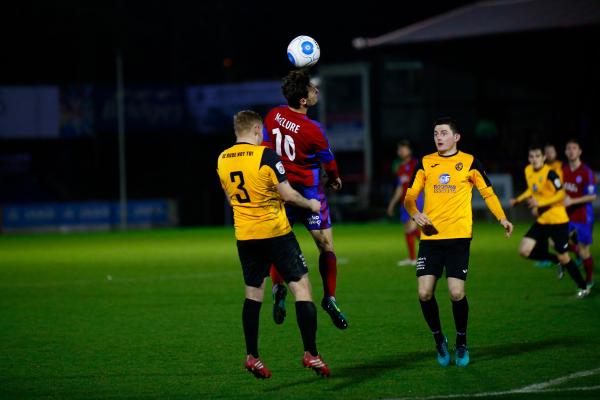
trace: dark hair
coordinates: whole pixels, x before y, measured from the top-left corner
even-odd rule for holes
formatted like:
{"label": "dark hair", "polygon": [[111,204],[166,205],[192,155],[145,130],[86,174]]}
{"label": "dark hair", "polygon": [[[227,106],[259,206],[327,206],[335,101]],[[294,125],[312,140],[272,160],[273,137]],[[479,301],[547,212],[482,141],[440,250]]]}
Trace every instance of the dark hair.
{"label": "dark hair", "polygon": [[251,110],[244,110],[237,113],[233,118],[234,122],[234,129],[236,133],[245,132],[251,129],[254,125],[254,124],[258,123],[262,124],[262,117],[257,113]]}
{"label": "dark hair", "polygon": [[397,142],[397,147],[403,147],[403,146],[407,147],[412,150],[412,147],[409,141],[405,139],[404,139]]}
{"label": "dark hair", "polygon": [[307,69],[301,69],[297,70],[293,70],[283,79],[282,92],[287,101],[289,106],[293,108],[300,108],[300,100],[303,98],[308,98],[308,88],[310,85],[310,77]]}
{"label": "dark hair", "polygon": [[549,147],[552,147],[556,149],[556,146],[554,144],[547,142],[548,143],[544,144],[543,148],[544,150]]}
{"label": "dark hair", "polygon": [[574,138],[570,138],[566,141],[565,145],[569,144],[570,143],[577,144],[581,149],[581,145],[578,139]]}
{"label": "dark hair", "polygon": [[545,146],[546,145],[542,145],[538,143],[536,143],[529,145],[528,150],[528,152],[539,150],[542,152],[543,155]]}
{"label": "dark hair", "polygon": [[453,118],[449,117],[441,117],[436,120],[434,124],[434,127],[438,125],[448,125],[453,133],[460,133],[458,129],[456,121]]}

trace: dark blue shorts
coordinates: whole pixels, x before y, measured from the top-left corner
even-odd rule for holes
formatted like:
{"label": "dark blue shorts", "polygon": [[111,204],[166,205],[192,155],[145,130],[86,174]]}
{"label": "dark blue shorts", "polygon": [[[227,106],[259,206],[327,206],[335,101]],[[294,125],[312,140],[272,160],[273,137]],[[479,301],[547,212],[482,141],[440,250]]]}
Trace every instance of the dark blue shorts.
{"label": "dark blue shorts", "polygon": [[309,210],[302,208],[294,207],[286,204],[285,207],[287,216],[290,223],[293,226],[295,222],[302,222],[308,230],[321,230],[330,228],[332,226],[329,209],[325,196],[324,189],[320,186],[313,186],[293,185],[291,186],[306,198],[319,200],[321,204],[320,212],[316,213],[313,213]]}
{"label": "dark blue shorts", "polygon": [[593,224],[583,223],[579,223],[569,222],[569,232],[573,231],[577,231],[577,242],[586,245],[592,245],[592,236]]}

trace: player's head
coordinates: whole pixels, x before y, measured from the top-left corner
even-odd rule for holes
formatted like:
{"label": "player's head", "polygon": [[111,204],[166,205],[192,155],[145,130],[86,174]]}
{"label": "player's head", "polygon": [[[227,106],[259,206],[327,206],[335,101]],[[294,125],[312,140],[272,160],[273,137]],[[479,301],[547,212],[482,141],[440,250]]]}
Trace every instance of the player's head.
{"label": "player's head", "polygon": [[569,162],[574,162],[579,160],[581,156],[582,152],[581,146],[580,145],[577,139],[571,138],[566,142],[565,153],[566,156]]}
{"label": "player's head", "polygon": [[557,158],[557,152],[555,146],[552,144],[548,143],[544,145],[543,151],[545,156],[548,163],[554,162]]}
{"label": "player's head", "polygon": [[458,130],[456,122],[453,118],[448,117],[444,117],[436,120],[434,124],[434,139],[437,150],[441,153],[452,153],[456,151],[457,144],[461,136]]}
{"label": "player's head", "polygon": [[544,147],[538,144],[534,144],[529,146],[528,153],[528,160],[534,170],[538,170],[543,167],[544,163],[545,163],[546,159],[544,152]]}
{"label": "player's head", "polygon": [[402,160],[406,160],[411,158],[412,154],[412,149],[409,141],[407,140],[402,140],[397,143],[397,154]]}
{"label": "player's head", "polygon": [[296,109],[306,109],[317,104],[319,91],[316,86],[311,83],[310,76],[306,69],[292,70],[284,79],[282,87],[282,92],[290,107]]}
{"label": "player's head", "polygon": [[234,115],[234,128],[235,134],[238,140],[248,141],[251,143],[255,143],[258,145],[262,143],[263,134],[262,130],[263,128],[262,117],[256,112],[249,110],[243,110]]}

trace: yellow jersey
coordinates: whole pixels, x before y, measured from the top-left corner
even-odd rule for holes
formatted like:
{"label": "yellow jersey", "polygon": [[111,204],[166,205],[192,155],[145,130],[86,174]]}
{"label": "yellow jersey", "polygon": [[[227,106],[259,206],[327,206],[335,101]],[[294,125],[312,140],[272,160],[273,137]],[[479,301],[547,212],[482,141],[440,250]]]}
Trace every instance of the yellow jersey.
{"label": "yellow jersey", "polygon": [[245,143],[237,143],[219,154],[217,170],[220,179],[221,185],[229,199],[234,215],[235,237],[240,240],[265,239],[285,235],[291,231],[282,200],[276,186],[287,179],[283,165],[275,152],[271,148]]}
{"label": "yellow jersey", "polygon": [[560,224],[569,222],[569,218],[563,203],[565,196],[565,191],[562,185],[560,176],[548,165],[544,163],[543,167],[536,171],[530,164],[525,169],[525,175],[528,187],[515,201],[520,202],[530,197],[536,198],[538,205],[538,215],[537,222],[541,224]]}
{"label": "yellow jersey", "polygon": [[408,188],[404,204],[410,216],[418,212],[416,200],[420,192],[424,191],[424,212],[432,222],[438,233],[430,236],[421,235],[421,240],[434,240],[472,237],[472,191],[473,185],[477,188],[484,199],[488,207],[498,220],[506,218],[504,212],[481,163],[469,154],[459,151],[452,156],[444,156],[434,153],[426,156],[418,163]]}
{"label": "yellow jersey", "polygon": [[563,180],[563,172],[562,168],[563,162],[559,160],[555,160],[552,162],[546,164],[551,168],[549,169],[551,169],[557,173],[561,180],[562,182]]}

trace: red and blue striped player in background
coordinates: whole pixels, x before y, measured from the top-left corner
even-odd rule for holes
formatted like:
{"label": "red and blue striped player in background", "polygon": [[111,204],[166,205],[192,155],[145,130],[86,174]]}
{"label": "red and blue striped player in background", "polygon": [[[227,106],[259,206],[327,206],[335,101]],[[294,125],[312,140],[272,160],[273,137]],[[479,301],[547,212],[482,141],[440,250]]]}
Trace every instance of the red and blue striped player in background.
{"label": "red and blue striped player in background", "polygon": [[573,234],[574,241],[571,250],[577,253],[582,260],[586,274],[586,283],[589,290],[593,285],[593,262],[590,249],[592,242],[593,220],[593,210],[592,203],[596,198],[596,179],[593,171],[585,164],[581,160],[582,149],[579,143],[576,139],[569,139],[566,144],[565,152],[568,162],[563,164],[562,168],[564,184],[567,196],[564,201],[569,218],[569,229]]}
{"label": "red and blue striped player in background", "polygon": [[[405,237],[409,258],[398,261],[397,265],[400,266],[416,265],[416,240],[420,238],[420,232],[417,225],[412,219],[406,210],[403,205],[407,190],[419,160],[412,157],[412,149],[408,140],[401,140],[397,145],[397,153],[402,162],[397,168],[396,173],[397,179],[395,191],[388,205],[387,213],[389,217],[393,217],[397,204],[400,204],[400,217],[401,221],[404,226]],[[423,209],[423,194],[421,193],[417,200],[417,207],[421,212]]]}
{"label": "red and blue striped player in background", "polygon": [[[317,104],[319,91],[317,87],[311,83],[309,74],[306,69],[292,71],[283,79],[282,92],[288,104],[275,107],[267,115],[264,120],[264,137],[263,144],[274,149],[281,159],[292,187],[308,199],[318,199],[321,203],[320,213],[314,213],[287,205],[285,207],[287,216],[292,226],[297,221],[303,223],[312,236],[319,250],[319,271],[323,280],[324,297],[321,303],[322,308],[328,313],[337,328],[344,329],[348,327],[348,321],[339,308],[335,296],[337,280],[337,260],[334,250],[330,214],[324,191],[326,185],[338,192],[342,187],[337,164],[324,131],[320,124],[307,116],[308,109]],[[286,314],[285,305],[286,288],[276,269],[271,267],[274,300],[273,317],[277,324],[283,323]],[[321,167],[327,175],[327,182],[321,180]]]}

